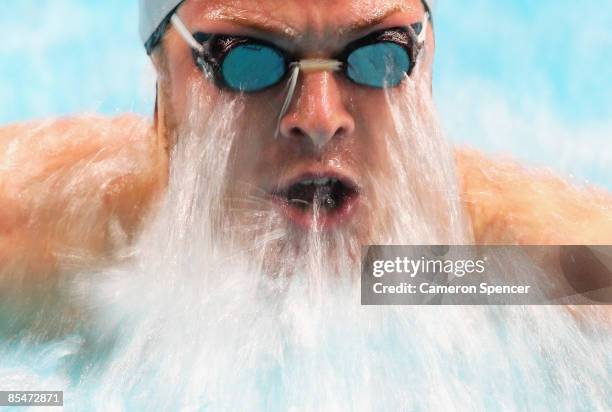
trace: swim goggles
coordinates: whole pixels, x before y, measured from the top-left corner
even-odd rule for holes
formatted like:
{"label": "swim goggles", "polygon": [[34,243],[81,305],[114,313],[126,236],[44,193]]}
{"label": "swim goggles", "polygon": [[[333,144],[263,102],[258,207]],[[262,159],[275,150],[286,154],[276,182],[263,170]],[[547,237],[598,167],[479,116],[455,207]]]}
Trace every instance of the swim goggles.
{"label": "swim goggles", "polygon": [[172,15],[171,22],[179,34],[192,49],[194,62],[218,87],[236,92],[253,93],[265,90],[278,84],[288,78],[288,93],[280,114],[280,119],[284,116],[292,100],[300,71],[305,73],[319,71],[341,72],[353,82],[359,85],[375,88],[390,88],[398,86],[404,78],[411,75],[421,51],[425,45],[429,15],[426,11],[423,21],[404,27],[397,27],[377,31],[350,43],[337,55],[332,59],[299,59],[270,42],[245,36],[233,36],[198,32],[192,35],[176,13]]}

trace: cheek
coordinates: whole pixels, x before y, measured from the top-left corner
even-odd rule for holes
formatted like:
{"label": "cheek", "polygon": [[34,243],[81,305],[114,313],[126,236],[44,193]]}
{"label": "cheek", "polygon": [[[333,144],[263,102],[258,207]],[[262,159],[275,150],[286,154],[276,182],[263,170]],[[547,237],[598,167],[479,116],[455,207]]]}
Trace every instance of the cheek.
{"label": "cheek", "polygon": [[255,95],[248,95],[240,97],[243,108],[240,115],[236,121],[236,135],[232,143],[231,163],[229,167],[233,177],[245,181],[268,179],[272,179],[276,168],[286,160],[286,156],[282,156],[279,152],[280,141],[275,138],[275,133],[277,125],[277,118],[281,103],[274,92],[270,91]]}
{"label": "cheek", "polygon": [[351,137],[351,149],[359,163],[364,166],[369,173],[385,173],[388,165],[387,139],[395,135],[395,125],[388,107],[388,103],[384,92],[361,88],[356,90],[351,108],[352,114],[355,120],[355,135]]}
{"label": "cheek", "polygon": [[188,112],[190,105],[194,103],[191,99],[198,99],[205,98],[210,101],[214,101],[219,96],[219,90],[211,81],[206,78],[201,70],[194,63],[190,49],[180,44],[176,44],[174,37],[171,37],[166,44],[166,50],[171,50],[168,52],[167,83],[171,91],[170,96],[171,101],[170,103],[179,121],[184,121]]}
{"label": "cheek", "polygon": [[191,110],[201,109],[207,106],[209,102],[213,102],[218,98],[219,92],[215,85],[205,78],[199,70],[189,70],[182,73],[176,73],[172,84],[171,103],[180,122],[186,122]]}

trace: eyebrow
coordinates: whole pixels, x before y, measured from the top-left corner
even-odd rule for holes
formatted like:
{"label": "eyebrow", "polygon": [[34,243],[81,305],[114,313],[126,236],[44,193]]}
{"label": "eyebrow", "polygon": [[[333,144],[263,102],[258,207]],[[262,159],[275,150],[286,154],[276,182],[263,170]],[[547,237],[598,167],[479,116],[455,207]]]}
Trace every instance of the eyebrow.
{"label": "eyebrow", "polygon": [[280,21],[270,20],[270,16],[262,16],[258,14],[253,14],[248,16],[234,15],[228,13],[218,16],[218,20],[230,23],[235,24],[241,27],[268,34],[280,35],[289,39],[293,38],[298,36],[299,31],[292,26],[289,25]]}
{"label": "eyebrow", "polygon": [[397,5],[393,7],[377,14],[377,15],[367,17],[353,22],[346,27],[341,28],[337,31],[341,35],[345,35],[349,33],[360,31],[372,26],[378,25],[390,16],[400,11],[404,10],[403,6]]}
{"label": "eyebrow", "polygon": [[[269,16],[262,16],[258,14],[254,14],[247,16],[224,13],[218,16],[219,20],[234,24],[263,34],[281,36],[288,40],[292,40],[300,36],[300,31],[294,27],[278,20],[271,20]],[[352,22],[346,26],[338,28],[336,32],[341,36],[344,36],[351,33],[361,31],[369,27],[379,24],[391,15],[405,9],[400,4],[372,16],[366,17]]]}

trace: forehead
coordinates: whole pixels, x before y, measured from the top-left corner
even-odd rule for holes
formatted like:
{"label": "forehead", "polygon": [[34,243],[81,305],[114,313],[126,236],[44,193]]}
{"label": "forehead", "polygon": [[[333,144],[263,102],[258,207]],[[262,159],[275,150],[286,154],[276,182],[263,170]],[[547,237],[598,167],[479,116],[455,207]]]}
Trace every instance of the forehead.
{"label": "forehead", "polygon": [[237,24],[248,26],[255,26],[271,32],[279,32],[292,37],[298,37],[311,33],[317,33],[321,35],[331,35],[353,30],[379,23],[387,17],[402,15],[404,19],[418,20],[422,18],[423,8],[421,0],[186,0],[181,9],[181,13],[194,24],[216,21],[227,21]]}

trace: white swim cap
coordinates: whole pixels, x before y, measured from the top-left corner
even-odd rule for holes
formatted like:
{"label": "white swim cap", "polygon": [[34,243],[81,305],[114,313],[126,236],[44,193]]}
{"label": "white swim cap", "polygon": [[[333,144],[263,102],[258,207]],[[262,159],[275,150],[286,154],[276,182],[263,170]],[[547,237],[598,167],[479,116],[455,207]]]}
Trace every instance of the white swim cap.
{"label": "white swim cap", "polygon": [[[173,13],[184,0],[139,0],[140,8],[140,20],[139,27],[140,35],[148,54],[150,54],[154,47],[158,44],[166,29],[170,18]],[[422,0],[428,12],[432,4],[432,0]]]}

